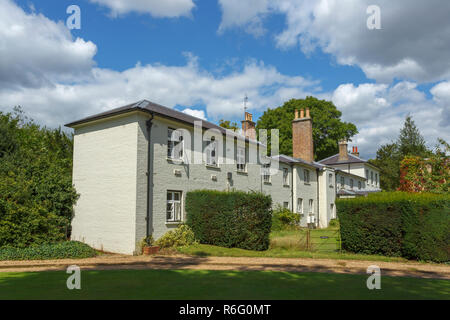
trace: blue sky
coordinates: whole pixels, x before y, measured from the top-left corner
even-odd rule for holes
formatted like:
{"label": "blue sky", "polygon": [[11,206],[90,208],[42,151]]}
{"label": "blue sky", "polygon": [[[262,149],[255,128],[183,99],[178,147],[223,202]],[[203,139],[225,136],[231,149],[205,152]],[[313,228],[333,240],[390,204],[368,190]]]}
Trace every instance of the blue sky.
{"label": "blue sky", "polygon": [[[420,1],[386,1],[346,0],[338,3],[333,0],[239,0],[168,0],[164,2],[153,0],[92,0],[64,1],[0,0],[0,47],[0,111],[10,110],[13,105],[20,105],[38,122],[51,126],[58,126],[70,121],[144,98],[215,122],[222,118],[239,121],[243,115],[242,100],[248,93],[250,109],[256,119],[268,108],[274,108],[291,98],[303,98],[310,95],[333,101],[343,113],[343,118],[356,124],[361,133],[352,140],[364,156],[372,158],[378,146],[395,138],[407,113],[413,116],[431,147],[439,137],[449,140],[450,106],[450,24],[448,20],[450,5],[447,1],[432,0],[433,4],[425,5]],[[69,31],[65,26],[67,6],[74,4],[81,8],[81,29]],[[369,14],[365,11],[370,3],[380,6],[381,30],[369,30],[366,25]],[[418,24],[405,26],[410,17],[414,17]]]}

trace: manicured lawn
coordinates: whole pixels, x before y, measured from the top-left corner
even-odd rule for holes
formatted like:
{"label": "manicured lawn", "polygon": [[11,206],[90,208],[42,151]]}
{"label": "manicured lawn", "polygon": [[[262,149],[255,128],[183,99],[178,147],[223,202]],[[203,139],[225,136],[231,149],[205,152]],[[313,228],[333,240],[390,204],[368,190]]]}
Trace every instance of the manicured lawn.
{"label": "manicured lawn", "polygon": [[62,271],[57,272],[13,273],[0,273],[0,299],[209,299],[364,299],[450,299],[450,281],[409,278],[382,277],[380,290],[368,290],[366,286],[367,276],[317,273],[299,273],[256,271],[211,271],[189,270],[107,270],[103,271],[81,271],[81,290],[67,290],[66,281],[69,275]]}
{"label": "manicured lawn", "polygon": [[[303,258],[326,259],[337,259],[360,260],[376,261],[395,262],[404,262],[408,260],[398,257],[389,257],[373,255],[367,255],[347,253],[340,253],[336,250],[338,246],[335,239],[336,231],[332,229],[324,229],[320,230],[311,230],[311,240],[316,250],[310,251],[306,250],[306,234],[304,230],[288,231],[273,231],[271,234],[271,244],[269,249],[265,251],[253,251],[236,248],[226,248],[209,245],[198,244],[185,247],[177,248],[180,253],[197,256],[217,256],[240,257],[265,257],[288,258]],[[330,239],[320,239],[325,236]]]}

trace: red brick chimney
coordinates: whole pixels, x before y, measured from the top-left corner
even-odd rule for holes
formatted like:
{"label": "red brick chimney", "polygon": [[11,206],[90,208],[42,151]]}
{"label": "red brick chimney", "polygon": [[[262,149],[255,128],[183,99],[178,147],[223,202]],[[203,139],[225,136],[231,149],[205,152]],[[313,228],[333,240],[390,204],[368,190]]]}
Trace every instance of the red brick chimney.
{"label": "red brick chimney", "polygon": [[355,156],[359,157],[360,153],[359,154],[358,148],[359,147],[355,146],[352,148],[352,152],[351,154]]}
{"label": "red brick chimney", "polygon": [[348,148],[348,144],[347,140],[341,140],[339,143],[339,156],[338,160],[341,161],[348,161],[348,151],[347,146]]}
{"label": "red brick chimney", "polygon": [[256,140],[256,135],[255,122],[252,121],[252,114],[245,112],[245,120],[241,121],[242,123],[242,132],[244,136],[250,139],[255,140]]}
{"label": "red brick chimney", "polygon": [[303,108],[300,112],[300,118],[298,114],[298,110],[295,111],[295,118],[292,123],[292,129],[293,157],[301,159],[310,162],[314,162],[314,156],[312,128],[312,120],[310,116],[310,112],[309,108],[306,108],[306,116]]}

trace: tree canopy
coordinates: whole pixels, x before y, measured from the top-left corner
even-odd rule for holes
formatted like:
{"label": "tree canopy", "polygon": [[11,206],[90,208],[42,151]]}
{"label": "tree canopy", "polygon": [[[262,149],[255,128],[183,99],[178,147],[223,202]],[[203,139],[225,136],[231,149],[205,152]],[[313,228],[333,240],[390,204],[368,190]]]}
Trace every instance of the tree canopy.
{"label": "tree canopy", "polygon": [[269,109],[259,118],[256,129],[268,129],[268,141],[270,150],[270,129],[279,129],[280,154],[292,155],[292,122],[294,118],[295,109],[304,109],[309,106],[312,119],[315,160],[320,160],[338,153],[338,141],[344,139],[349,139],[359,132],[353,123],[341,121],[342,114],[331,101],[322,100],[312,97],[308,97],[305,99],[292,99],[286,102],[281,106],[274,109]]}
{"label": "tree canopy", "polygon": [[231,130],[236,132],[239,128],[238,124],[236,122],[232,122],[229,120],[225,120],[221,119],[220,121],[219,119],[219,126],[223,128]]}
{"label": "tree canopy", "polygon": [[404,158],[409,156],[418,157],[430,157],[433,153],[426,146],[424,139],[411,116],[409,114],[405,120],[403,128],[400,131],[398,138],[394,141],[388,144],[381,146],[377,151],[376,159],[370,162],[380,168],[381,172],[380,177],[380,183],[383,190],[390,191],[397,190],[400,184],[400,166],[401,162]]}

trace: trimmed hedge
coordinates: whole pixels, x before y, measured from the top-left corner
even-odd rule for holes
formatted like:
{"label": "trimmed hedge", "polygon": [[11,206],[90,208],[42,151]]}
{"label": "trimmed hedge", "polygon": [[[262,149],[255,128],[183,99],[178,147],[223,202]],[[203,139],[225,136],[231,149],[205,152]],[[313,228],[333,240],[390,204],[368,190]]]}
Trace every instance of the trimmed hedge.
{"label": "trimmed hedge", "polygon": [[372,194],[367,197],[354,199],[341,199],[336,202],[341,231],[342,245],[343,249],[354,253],[371,254],[376,254],[388,256],[399,256],[409,259],[440,262],[450,262],[450,195],[422,194],[417,194],[398,192],[392,193],[384,193]]}
{"label": "trimmed hedge", "polygon": [[254,192],[248,193],[237,191],[229,192],[225,192],[205,190],[200,190],[187,193],[186,202],[187,224],[193,231],[196,237],[201,243],[214,245],[231,248],[233,247],[251,250],[263,251],[268,249],[270,241],[269,238],[272,222],[272,201],[271,197],[263,194]]}
{"label": "trimmed hedge", "polygon": [[77,258],[87,258],[96,256],[97,254],[94,249],[83,243],[75,241],[68,241],[51,244],[44,244],[31,246],[26,248],[4,247],[0,248],[0,260],[43,260],[54,259]]}

